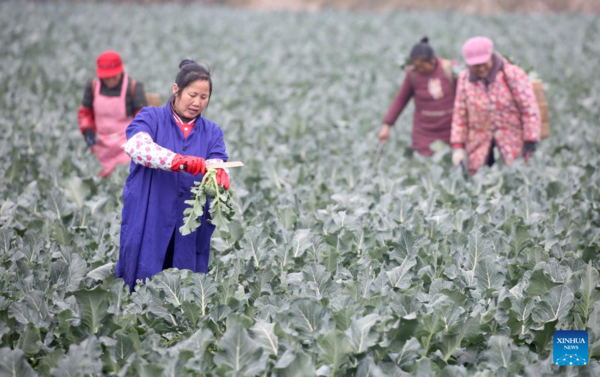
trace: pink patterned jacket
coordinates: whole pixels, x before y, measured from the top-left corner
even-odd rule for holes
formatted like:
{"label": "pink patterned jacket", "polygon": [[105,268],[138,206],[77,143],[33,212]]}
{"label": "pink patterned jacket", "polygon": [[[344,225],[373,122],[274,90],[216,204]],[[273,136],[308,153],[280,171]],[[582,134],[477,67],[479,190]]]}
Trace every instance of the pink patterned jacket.
{"label": "pink patterned jacket", "polygon": [[490,149],[492,138],[495,140],[503,160],[508,165],[520,156],[525,141],[537,142],[540,140],[541,126],[539,110],[530,81],[526,73],[520,68],[504,60],[504,68],[497,73],[494,81],[487,88],[482,80],[478,80],[473,82],[469,81],[469,69],[462,71],[458,78],[451,133],[451,145],[465,145],[467,154],[469,171],[473,174],[485,163]]}

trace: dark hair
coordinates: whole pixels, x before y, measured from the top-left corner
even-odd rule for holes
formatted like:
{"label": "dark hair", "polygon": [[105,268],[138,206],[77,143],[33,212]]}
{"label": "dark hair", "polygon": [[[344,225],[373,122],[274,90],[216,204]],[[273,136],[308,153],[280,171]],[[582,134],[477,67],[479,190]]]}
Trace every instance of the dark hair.
{"label": "dark hair", "polygon": [[411,51],[409,58],[411,62],[417,59],[424,61],[431,61],[435,57],[435,53],[433,49],[429,44],[429,40],[428,37],[423,37],[420,42],[414,45]]}
{"label": "dark hair", "polygon": [[178,87],[178,90],[175,96],[179,97],[184,89],[196,81],[207,81],[209,84],[209,100],[212,93],[212,83],[210,70],[206,65],[195,63],[197,62],[187,59],[185,59],[180,62],[179,66],[180,70],[177,75],[175,81]]}

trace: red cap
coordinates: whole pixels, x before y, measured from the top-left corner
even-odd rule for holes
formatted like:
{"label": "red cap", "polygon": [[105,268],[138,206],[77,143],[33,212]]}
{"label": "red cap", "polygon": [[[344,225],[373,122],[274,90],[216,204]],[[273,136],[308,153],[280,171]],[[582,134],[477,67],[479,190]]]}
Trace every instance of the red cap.
{"label": "red cap", "polygon": [[113,51],[106,51],[98,56],[97,61],[97,74],[98,78],[108,78],[116,76],[123,72],[124,70],[121,57],[117,52]]}

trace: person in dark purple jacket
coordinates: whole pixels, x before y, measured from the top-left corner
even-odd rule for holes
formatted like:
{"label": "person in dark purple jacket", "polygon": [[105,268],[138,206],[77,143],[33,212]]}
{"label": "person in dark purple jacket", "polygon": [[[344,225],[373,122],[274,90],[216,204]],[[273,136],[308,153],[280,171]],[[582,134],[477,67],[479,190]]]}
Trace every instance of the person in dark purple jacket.
{"label": "person in dark purple jacket", "polygon": [[[177,231],[183,224],[185,201],[191,199],[191,188],[201,177],[195,178],[199,174],[205,175],[207,163],[227,161],[228,157],[225,147],[223,130],[214,123],[201,116],[202,111],[207,107],[212,91],[212,83],[209,69],[189,60],[180,62],[180,70],[173,86],[173,95],[164,107],[146,107],[140,112],[126,129],[127,142],[121,147],[131,158],[130,172],[124,187],[119,259],[116,268],[116,276],[123,279],[132,291],[137,282],[142,282],[163,270],[172,267],[206,273],[208,268],[211,237],[215,227],[209,221],[207,208],[200,220],[201,226],[191,234],[183,236]],[[217,183],[229,190],[229,177],[224,170],[218,168]]]}
{"label": "person in dark purple jacket", "polygon": [[410,55],[411,66],[407,69],[403,83],[397,95],[393,101],[384,119],[384,124],[379,134],[379,140],[383,143],[387,142],[391,128],[406,106],[409,100],[414,96],[415,106],[412,135],[412,149],[425,156],[433,155],[430,144],[437,140],[450,144],[450,139],[453,109],[455,97],[455,82],[454,67],[458,63],[436,57],[433,48],[429,45],[427,36],[417,44],[413,48]]}

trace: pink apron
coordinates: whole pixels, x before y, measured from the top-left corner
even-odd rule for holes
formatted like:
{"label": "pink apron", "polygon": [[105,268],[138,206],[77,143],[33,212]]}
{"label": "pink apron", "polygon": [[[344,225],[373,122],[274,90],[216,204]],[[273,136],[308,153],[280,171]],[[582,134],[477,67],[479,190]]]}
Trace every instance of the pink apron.
{"label": "pink apron", "polygon": [[127,141],[125,130],[134,118],[128,117],[126,110],[126,96],[128,84],[128,76],[124,74],[120,96],[116,97],[104,96],[100,94],[100,81],[94,89],[94,100],[93,105],[96,128],[96,144],[92,146],[92,151],[96,156],[102,166],[103,170],[99,175],[105,177],[111,174],[117,165],[122,164],[130,164],[130,157],[121,149],[121,145]]}

